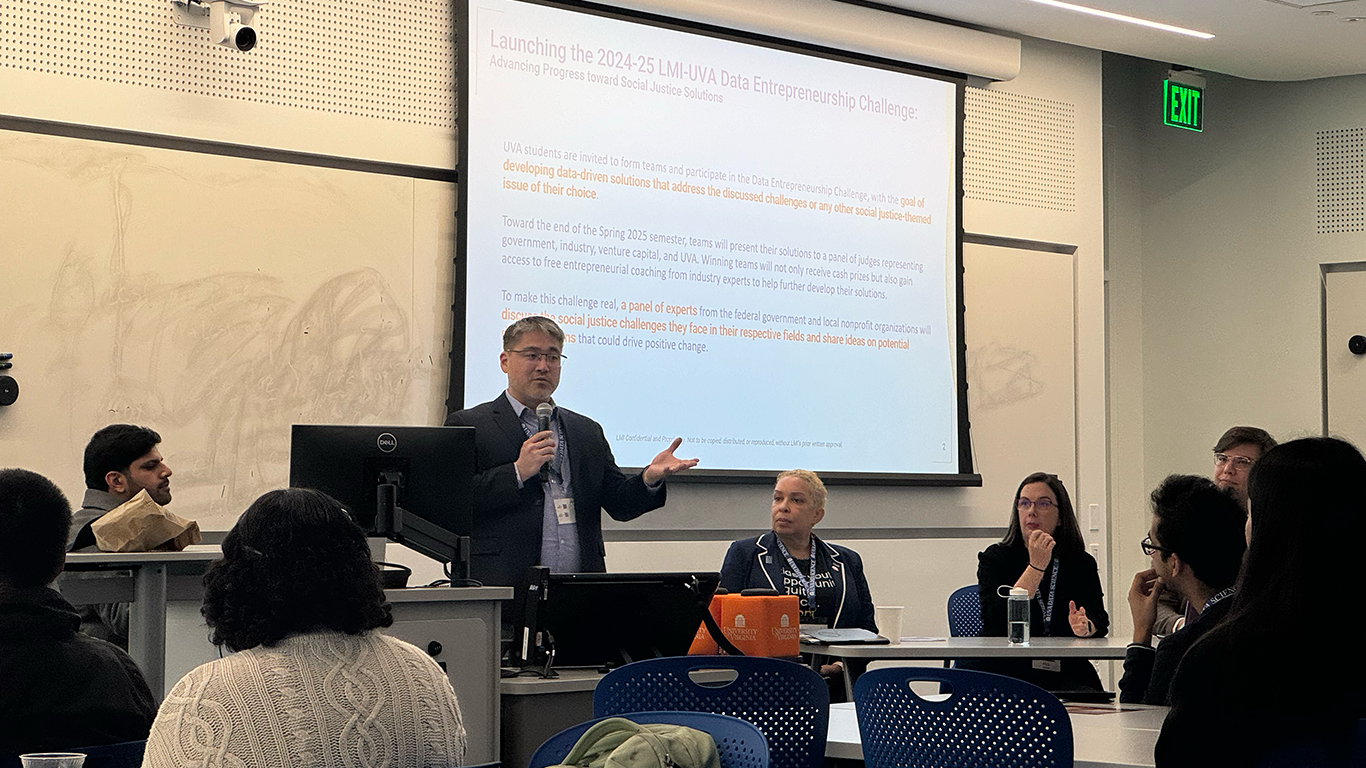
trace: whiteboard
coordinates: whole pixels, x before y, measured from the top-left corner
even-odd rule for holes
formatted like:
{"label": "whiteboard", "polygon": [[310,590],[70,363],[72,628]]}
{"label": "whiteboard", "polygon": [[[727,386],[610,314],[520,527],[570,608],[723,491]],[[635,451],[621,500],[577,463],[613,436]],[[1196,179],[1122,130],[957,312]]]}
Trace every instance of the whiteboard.
{"label": "whiteboard", "polygon": [[451,298],[454,186],[439,182],[0,131],[0,208],[5,235],[0,246],[7,297],[0,307],[0,350],[15,353],[13,374],[21,386],[19,402],[0,410],[0,465],[28,467],[55,479],[76,506],[84,490],[80,462],[88,436],[110,422],[150,425],[163,435],[162,451],[172,471],[173,509],[210,529],[226,529],[258,494],[287,484],[289,426],[294,423],[440,424],[444,413]]}

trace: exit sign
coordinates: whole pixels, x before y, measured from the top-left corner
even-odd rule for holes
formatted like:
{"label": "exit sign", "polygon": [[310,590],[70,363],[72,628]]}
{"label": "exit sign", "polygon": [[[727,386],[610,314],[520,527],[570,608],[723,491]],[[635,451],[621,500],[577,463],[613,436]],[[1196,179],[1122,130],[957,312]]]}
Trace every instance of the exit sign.
{"label": "exit sign", "polygon": [[1203,89],[1184,84],[1169,79],[1164,81],[1164,111],[1163,118],[1166,125],[1194,131],[1203,131]]}

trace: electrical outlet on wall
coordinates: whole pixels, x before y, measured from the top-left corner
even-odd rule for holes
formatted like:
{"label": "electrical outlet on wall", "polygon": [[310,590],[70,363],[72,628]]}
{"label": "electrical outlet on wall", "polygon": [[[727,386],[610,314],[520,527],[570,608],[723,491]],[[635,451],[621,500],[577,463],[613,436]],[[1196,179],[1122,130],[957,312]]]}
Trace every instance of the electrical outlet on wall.
{"label": "electrical outlet on wall", "polygon": [[1088,507],[1088,526],[1090,531],[1096,531],[1100,530],[1100,525],[1099,520],[1100,516],[1099,512],[1100,508],[1098,503],[1091,503]]}

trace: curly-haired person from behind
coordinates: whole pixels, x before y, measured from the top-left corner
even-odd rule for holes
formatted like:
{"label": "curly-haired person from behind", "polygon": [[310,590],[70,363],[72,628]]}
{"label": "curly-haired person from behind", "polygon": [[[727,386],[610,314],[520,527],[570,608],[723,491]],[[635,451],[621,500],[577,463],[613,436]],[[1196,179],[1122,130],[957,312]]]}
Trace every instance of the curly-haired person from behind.
{"label": "curly-haired person from behind", "polygon": [[402,768],[461,764],[467,742],[456,698],[444,671],[422,650],[377,631],[393,622],[363,533],[334,499],[314,490],[294,489],[269,492],[253,502],[223,542],[223,557],[206,573],[203,614],[212,631],[211,640],[236,653],[196,668],[177,683],[159,709],[147,746],[144,768],[312,765],[339,765]]}
{"label": "curly-haired person from behind", "polygon": [[50,586],[64,567],[66,543],[73,514],[66,498],[52,482],[40,475],[21,469],[0,469],[0,754],[51,751],[145,739],[155,711],[155,700],[131,657],[113,644],[78,633],[81,618],[75,609]]}

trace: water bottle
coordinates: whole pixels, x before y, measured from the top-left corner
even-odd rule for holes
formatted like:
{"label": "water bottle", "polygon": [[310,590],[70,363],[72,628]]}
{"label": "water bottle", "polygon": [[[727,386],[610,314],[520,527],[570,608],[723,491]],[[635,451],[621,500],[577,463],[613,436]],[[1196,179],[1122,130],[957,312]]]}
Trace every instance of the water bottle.
{"label": "water bottle", "polygon": [[[1003,585],[997,592],[1007,599],[1007,636],[1010,644],[1029,645],[1030,637],[1030,616],[1029,593],[1026,589],[1019,587],[1007,587]],[[1008,590],[1008,595],[1004,590]]]}

